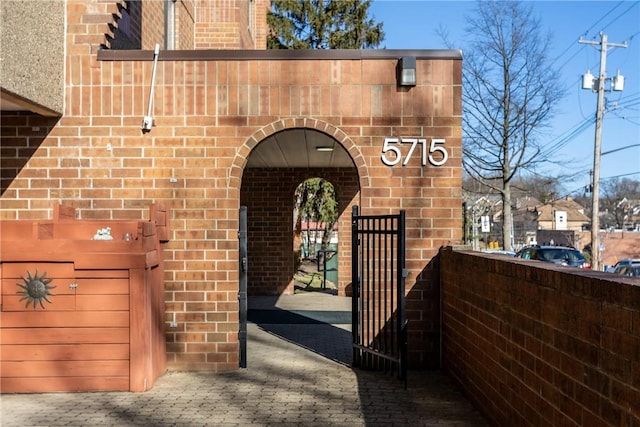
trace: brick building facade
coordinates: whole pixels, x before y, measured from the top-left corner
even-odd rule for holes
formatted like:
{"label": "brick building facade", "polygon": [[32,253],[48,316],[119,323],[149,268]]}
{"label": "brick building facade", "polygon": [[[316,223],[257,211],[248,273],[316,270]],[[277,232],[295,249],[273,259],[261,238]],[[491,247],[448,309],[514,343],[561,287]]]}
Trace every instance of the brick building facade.
{"label": "brick building facade", "polygon": [[[293,191],[305,178],[319,176],[334,184],[339,201],[339,290],[344,295],[350,284],[350,211],[355,204],[366,214],[407,213],[407,312],[409,319],[410,361],[414,367],[438,366],[439,291],[432,276],[431,260],[442,245],[462,238],[461,182],[461,54],[457,51],[266,51],[266,0],[176,1],[174,33],[176,50],[166,50],[153,20],[164,11],[154,9],[162,2],[131,2],[96,0],[71,0],[64,3],[66,18],[63,113],[45,115],[27,101],[19,104],[26,108],[7,107],[21,95],[6,89],[3,75],[1,219],[50,218],[54,202],[72,206],[83,220],[145,219],[150,202],[170,206],[170,241],[165,248],[165,316],[169,368],[220,371],[238,368],[238,230],[240,205],[249,207],[249,295],[291,293],[293,276]],[[267,155],[284,140],[295,140],[302,134],[298,150],[309,165],[291,164],[258,153],[261,143]],[[399,87],[397,68],[401,57],[416,58],[416,86]],[[162,44],[156,68],[152,113],[155,125],[147,133],[141,130],[141,120],[147,113],[154,64],[153,45]],[[409,157],[410,144],[395,144],[385,138],[424,138]],[[317,153],[318,143],[335,148],[331,155]],[[128,50],[109,49],[123,40],[123,32]],[[402,162],[395,164],[395,149],[401,150]],[[118,29],[119,20],[127,20],[128,29]],[[350,161],[336,164],[334,155]],[[142,7],[129,15],[129,8]]]}

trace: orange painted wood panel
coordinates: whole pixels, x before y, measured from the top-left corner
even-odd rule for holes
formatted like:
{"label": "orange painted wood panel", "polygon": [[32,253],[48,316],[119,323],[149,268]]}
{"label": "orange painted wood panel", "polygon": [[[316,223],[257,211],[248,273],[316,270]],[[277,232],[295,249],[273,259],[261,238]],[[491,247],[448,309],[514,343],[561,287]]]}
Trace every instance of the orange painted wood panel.
{"label": "orange painted wood panel", "polygon": [[4,220],[0,222],[0,235],[3,241],[7,241],[31,239],[37,237],[37,223],[30,220]]}
{"label": "orange painted wood panel", "polygon": [[132,391],[143,391],[150,380],[152,384],[153,375],[152,362],[148,357],[151,353],[151,337],[154,331],[150,330],[150,320],[151,316],[150,311],[144,308],[149,307],[151,302],[149,292],[151,287],[145,286],[145,270],[141,269],[130,269],[131,290],[130,299],[131,299],[130,324],[130,347],[131,351],[130,362],[130,387]]}
{"label": "orange painted wood panel", "polygon": [[[58,206],[54,211],[54,221],[0,221],[1,232],[0,295],[3,310],[0,314],[0,357],[2,361],[0,388],[4,392],[22,392],[119,390],[146,391],[166,368],[163,307],[164,299],[162,256],[155,221],[96,221],[74,220],[75,209]],[[37,270],[52,279],[51,304],[45,302],[45,309],[25,305],[17,282],[23,283],[22,278]],[[114,241],[90,241],[98,228],[110,227]],[[167,227],[168,211],[163,206],[157,220]],[[135,241],[125,242],[121,237],[126,232],[131,233]]]}
{"label": "orange painted wood panel", "polygon": [[[104,311],[102,312],[116,311],[129,310],[129,295],[103,295],[99,296],[91,295],[76,295],[76,310],[81,311]],[[108,313],[100,313],[99,315],[108,316]]]}
{"label": "orange painted wood panel", "polygon": [[4,312],[0,313],[0,323],[3,328],[30,327],[48,327],[52,328],[69,327],[93,328],[100,327],[129,327],[129,312],[125,310],[121,311],[111,311],[107,313],[93,312],[88,311],[70,312],[63,312],[46,311],[41,310],[22,312]]}
{"label": "orange painted wood panel", "polygon": [[78,345],[72,344],[70,345],[2,345],[1,361],[5,361],[66,360],[129,360],[129,344],[88,344]]}
{"label": "orange painted wood panel", "polygon": [[[70,277],[75,277],[74,266],[74,262],[3,262],[3,271],[2,269],[3,278],[14,278],[19,279],[22,277],[27,277],[29,271],[33,276],[37,269],[39,274],[48,273],[45,275],[49,278]],[[3,246],[3,258],[8,248]]]}
{"label": "orange painted wood panel", "polygon": [[76,220],[76,210],[74,207],[58,204],[54,204],[53,209],[53,221],[64,220]]}
{"label": "orange painted wood panel", "polygon": [[89,360],[91,361],[82,360],[78,361],[74,360],[66,361],[3,361],[2,374],[3,378],[32,377],[50,377],[54,376],[63,377],[69,376],[74,377],[93,377],[126,376],[129,370],[129,364],[128,360]]}
{"label": "orange painted wood panel", "polygon": [[65,391],[69,392],[80,391],[125,391],[129,389],[129,378],[124,376],[119,377],[49,377],[27,378],[0,378],[0,388],[3,393],[29,393],[52,392],[60,392]]}
{"label": "orange painted wood panel", "polygon": [[76,289],[77,295],[98,295],[121,294],[129,294],[129,282],[128,278],[112,279],[95,278],[87,279],[76,279],[77,288]]}
{"label": "orange painted wood panel", "polygon": [[99,343],[129,343],[129,328],[16,328],[6,329],[2,328],[0,331],[0,341],[3,345],[18,344],[76,344]]}
{"label": "orange painted wood panel", "polygon": [[[49,291],[57,296],[64,295],[75,295],[76,291],[70,285],[74,284],[77,280],[72,276],[68,277],[64,277],[54,278],[48,285],[56,287],[51,289]],[[2,278],[2,294],[7,296],[12,295],[18,295],[18,292],[24,291],[24,289],[16,284],[24,285],[26,283],[20,278]]]}
{"label": "orange painted wood panel", "polygon": [[90,278],[129,278],[129,273],[128,269],[92,269],[88,270],[80,269],[75,269],[75,277],[79,279]]}
{"label": "orange painted wood panel", "polygon": [[22,297],[21,295],[4,294],[2,312],[32,312],[53,311],[57,312],[72,311],[76,309],[76,295],[60,295],[50,296],[49,299],[52,303],[51,304],[43,300],[44,310],[39,303],[36,303],[36,307],[34,311],[33,303],[29,303],[29,305],[25,306],[27,300],[20,301]]}
{"label": "orange painted wood panel", "polygon": [[69,258],[73,258],[75,267],[81,269],[110,269],[145,268],[145,254],[140,240],[128,243],[121,241],[66,240],[55,239],[53,240],[25,241],[3,242],[1,248],[3,261],[9,263],[28,263],[35,259],[53,261],[61,263],[68,262]]}
{"label": "orange painted wood panel", "polygon": [[53,239],[81,240],[91,241],[98,231],[107,227],[111,228],[110,233],[114,241],[122,241],[124,233],[130,233],[135,237],[138,231],[138,221],[125,221],[121,220],[115,221],[109,220],[105,221],[99,220],[93,221],[72,221],[58,222],[54,223],[53,232]]}

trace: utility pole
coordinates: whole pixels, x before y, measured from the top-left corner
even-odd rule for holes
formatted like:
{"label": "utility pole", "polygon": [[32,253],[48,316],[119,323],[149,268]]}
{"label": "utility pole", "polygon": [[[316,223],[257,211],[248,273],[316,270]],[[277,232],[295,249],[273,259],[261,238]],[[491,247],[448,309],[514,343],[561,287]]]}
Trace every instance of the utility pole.
{"label": "utility pole", "polygon": [[[606,76],[606,56],[608,47],[627,47],[626,42],[622,44],[612,43],[608,43],[606,34],[600,32],[601,42],[581,40],[580,38],[579,43],[598,45],[600,46],[600,66],[598,79],[596,79],[588,72],[583,77],[583,89],[590,89],[597,92],[597,103],[595,132],[592,198],[591,244],[592,260],[592,269],[596,270],[600,270],[600,265],[599,214],[599,189],[600,167],[601,147],[602,121],[604,113],[604,99]],[[613,90],[623,90],[624,79],[619,73],[613,78],[612,85]]]}

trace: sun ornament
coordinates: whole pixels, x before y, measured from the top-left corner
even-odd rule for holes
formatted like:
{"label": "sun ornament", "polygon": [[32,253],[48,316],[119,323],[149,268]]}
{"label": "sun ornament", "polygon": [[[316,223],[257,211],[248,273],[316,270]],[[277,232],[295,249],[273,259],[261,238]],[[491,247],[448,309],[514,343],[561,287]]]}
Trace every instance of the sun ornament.
{"label": "sun ornament", "polygon": [[25,284],[17,283],[17,285],[24,290],[16,292],[24,296],[19,301],[27,300],[25,308],[32,304],[35,311],[38,302],[43,309],[45,308],[43,300],[51,303],[48,297],[56,295],[49,291],[57,286],[49,286],[53,279],[46,277],[46,271],[41,275],[38,274],[37,268],[34,276],[27,270],[28,276],[27,278],[21,276],[21,277]]}

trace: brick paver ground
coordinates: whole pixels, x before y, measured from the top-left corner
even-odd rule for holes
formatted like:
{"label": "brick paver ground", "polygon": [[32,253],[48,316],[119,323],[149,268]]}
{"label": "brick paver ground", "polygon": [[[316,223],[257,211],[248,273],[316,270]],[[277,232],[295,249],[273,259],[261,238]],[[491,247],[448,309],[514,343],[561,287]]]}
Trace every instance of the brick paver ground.
{"label": "brick paver ground", "polygon": [[[4,426],[205,426],[405,426],[487,426],[487,422],[461,394],[443,372],[410,372],[408,388],[394,377],[352,369],[348,366],[350,338],[349,325],[344,323],[349,307],[347,298],[324,295],[297,295],[271,299],[251,299],[250,304],[256,323],[249,323],[248,368],[228,373],[195,373],[170,372],[161,377],[150,391],[143,393],[115,392],[27,394],[6,394],[1,396],[0,425]],[[296,324],[274,323],[295,320],[301,321]],[[271,321],[268,313],[261,310],[273,310]],[[335,321],[324,325],[321,320]]]}

